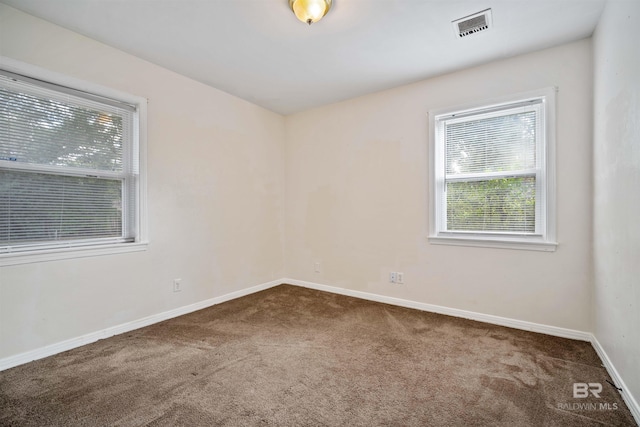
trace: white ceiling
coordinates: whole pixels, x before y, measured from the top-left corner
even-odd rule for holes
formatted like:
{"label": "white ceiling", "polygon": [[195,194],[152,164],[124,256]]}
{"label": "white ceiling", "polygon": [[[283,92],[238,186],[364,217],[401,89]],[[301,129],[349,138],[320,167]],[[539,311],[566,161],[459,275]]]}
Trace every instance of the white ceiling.
{"label": "white ceiling", "polygon": [[[335,0],[331,10],[324,19],[309,27],[297,20],[288,7],[288,0],[0,0],[4,3],[72,30],[279,113],[287,114],[420,80],[459,69],[580,39],[592,35],[606,0]],[[493,29],[462,39],[455,38],[451,21],[488,8],[493,10]]]}

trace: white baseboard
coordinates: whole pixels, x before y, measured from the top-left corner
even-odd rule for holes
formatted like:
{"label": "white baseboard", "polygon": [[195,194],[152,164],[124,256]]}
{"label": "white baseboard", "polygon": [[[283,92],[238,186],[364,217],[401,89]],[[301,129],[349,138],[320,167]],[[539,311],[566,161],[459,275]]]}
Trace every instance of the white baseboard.
{"label": "white baseboard", "polygon": [[105,338],[124,333],[166,320],[196,311],[231,300],[257,292],[282,284],[282,280],[276,280],[245,289],[195,303],[160,313],[84,335],[42,347],[37,349],[0,359],[0,371],[4,370],[65,351],[85,345]]}
{"label": "white baseboard", "polygon": [[631,392],[618,372],[602,346],[594,335],[592,336],[591,342],[598,355],[603,362],[603,364],[616,385],[618,387],[622,389],[620,393],[638,425],[640,425],[640,405]]}
{"label": "white baseboard", "polygon": [[284,283],[288,283],[299,286],[368,300],[430,312],[473,320],[524,330],[541,333],[549,335],[585,341],[591,341],[592,337],[591,333],[530,322],[452,308],[386,296],[325,285],[292,279],[283,279]]}

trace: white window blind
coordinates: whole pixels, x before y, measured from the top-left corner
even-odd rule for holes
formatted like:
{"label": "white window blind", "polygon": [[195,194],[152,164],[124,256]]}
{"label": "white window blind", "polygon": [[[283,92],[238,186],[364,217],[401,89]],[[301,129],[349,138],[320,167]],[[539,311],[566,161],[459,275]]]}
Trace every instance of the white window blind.
{"label": "white window blind", "polygon": [[0,252],[11,252],[65,246],[135,241],[137,230],[138,158],[135,131],[135,108],[131,105],[20,76],[0,70]]}
{"label": "white window blind", "polygon": [[446,164],[445,187],[446,198],[442,199],[447,231],[497,232],[527,234],[536,234],[536,211],[543,202],[538,186],[540,169],[538,151],[540,135],[539,102],[529,102],[524,105],[487,113],[474,114],[464,117],[441,118],[444,130],[445,160]]}
{"label": "white window blind", "polygon": [[432,237],[521,241],[532,240],[546,243],[551,236],[549,224],[548,145],[548,116],[546,109],[548,101],[546,96],[536,96],[488,106],[442,112],[433,115],[433,151],[434,213]]}

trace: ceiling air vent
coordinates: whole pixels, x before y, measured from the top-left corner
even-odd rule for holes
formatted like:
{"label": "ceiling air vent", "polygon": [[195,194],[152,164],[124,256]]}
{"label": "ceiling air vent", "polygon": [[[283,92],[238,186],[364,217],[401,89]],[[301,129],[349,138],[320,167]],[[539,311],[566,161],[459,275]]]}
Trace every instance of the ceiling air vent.
{"label": "ceiling air vent", "polygon": [[459,19],[452,22],[454,29],[457,38],[463,38],[479,32],[487,31],[491,26],[492,22],[491,9],[487,9],[485,10]]}

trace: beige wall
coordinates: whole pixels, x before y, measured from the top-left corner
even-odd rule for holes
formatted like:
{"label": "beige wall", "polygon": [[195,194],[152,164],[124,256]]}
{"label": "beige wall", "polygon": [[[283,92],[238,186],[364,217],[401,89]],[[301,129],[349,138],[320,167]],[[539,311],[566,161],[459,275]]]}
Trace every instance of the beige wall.
{"label": "beige wall", "polygon": [[[293,278],[415,301],[584,331],[590,330],[591,266],[591,205],[592,73],[591,40],[578,42],[473,68],[286,117],[286,257],[288,275]],[[428,130],[427,111],[435,109],[489,99],[557,85],[557,233],[559,244],[556,253],[435,245],[427,243],[428,218],[427,178]],[[390,270],[404,272],[405,285],[393,285],[387,282]],[[321,273],[314,273],[315,261],[321,262]]]}
{"label": "beige wall", "polygon": [[[148,99],[148,192],[150,243],[148,251],[0,268],[0,358],[30,350],[280,278],[284,275],[283,250],[283,162],[284,120],[281,116],[84,37],[0,4],[0,55],[28,63]],[[183,292],[172,293],[173,278],[182,278]]]}
{"label": "beige wall", "polygon": [[640,54],[636,25],[640,17],[640,1],[616,1],[608,3],[594,36],[594,116],[595,120],[594,145],[594,324],[594,333],[637,401],[640,397],[640,171]]}

